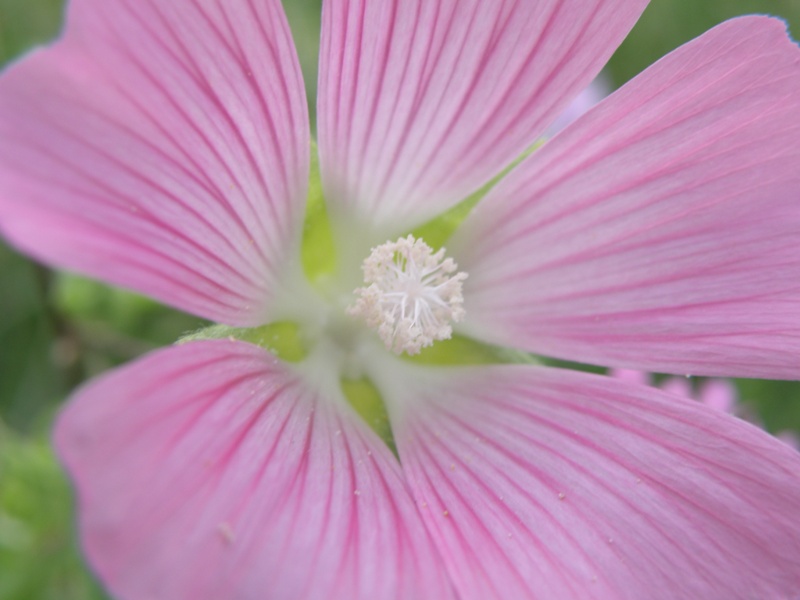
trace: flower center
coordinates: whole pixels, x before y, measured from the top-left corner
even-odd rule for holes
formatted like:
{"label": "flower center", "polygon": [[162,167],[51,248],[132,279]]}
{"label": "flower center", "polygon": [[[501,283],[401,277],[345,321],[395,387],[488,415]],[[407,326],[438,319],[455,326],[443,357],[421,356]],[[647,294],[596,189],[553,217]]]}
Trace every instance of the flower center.
{"label": "flower center", "polygon": [[368,326],[376,331],[388,349],[396,353],[418,354],[422,348],[432,345],[434,341],[451,338],[452,332],[451,323],[461,321],[464,317],[462,286],[468,274],[457,271],[457,265],[452,259],[444,257],[444,248],[436,252],[422,240],[409,236],[373,248],[370,255],[363,263],[364,281],[367,285],[354,290],[357,300],[347,308],[348,314],[361,318]]}

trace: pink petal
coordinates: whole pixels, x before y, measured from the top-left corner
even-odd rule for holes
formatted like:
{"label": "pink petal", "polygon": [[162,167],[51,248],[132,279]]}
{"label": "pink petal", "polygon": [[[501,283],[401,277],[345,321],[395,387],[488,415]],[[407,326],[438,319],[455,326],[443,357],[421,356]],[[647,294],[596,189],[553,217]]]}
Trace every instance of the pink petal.
{"label": "pink petal", "polygon": [[402,463],[426,522],[463,600],[488,598],[710,600],[794,598],[800,587],[800,454],[751,425],[689,399],[676,398],[656,389],[591,374],[540,367],[509,366],[451,370],[449,374],[409,377],[407,382],[420,381],[412,411],[395,406],[394,430]]}
{"label": "pink petal", "polygon": [[234,325],[265,323],[300,235],[307,182],[309,134],[303,82],[283,10],[278,0],[223,2],[219,0],[73,0],[64,38],[50,48],[36,52],[5,72],[0,83],[0,228],[13,244],[41,260],[123,285],[200,315]]}
{"label": "pink petal", "polygon": [[155,353],[98,380],[81,390],[62,414],[56,430],[56,445],[76,484],[81,513],[80,528],[84,549],[102,581],[119,600],[198,600],[288,598],[417,599],[430,592],[432,598],[451,598],[450,584],[409,495],[397,462],[383,443],[349,411],[335,390],[316,391],[262,349],[239,342],[216,341],[193,343]]}
{"label": "pink petal", "polygon": [[730,20],[666,57],[560,134],[493,190],[447,246],[461,268],[469,273],[464,292],[467,315],[464,330],[487,340],[573,360],[650,371],[696,374],[795,378],[800,367],[800,174],[800,49],[787,38],[783,22],[762,17]]}
{"label": "pink petal", "polygon": [[648,0],[543,0],[538,2],[511,0],[388,0],[380,3],[363,0],[330,0],[324,6],[318,106],[320,160],[327,198],[336,212],[360,215],[371,224],[401,230],[420,223],[468,196],[511,162],[534,141],[598,72],[641,14]]}

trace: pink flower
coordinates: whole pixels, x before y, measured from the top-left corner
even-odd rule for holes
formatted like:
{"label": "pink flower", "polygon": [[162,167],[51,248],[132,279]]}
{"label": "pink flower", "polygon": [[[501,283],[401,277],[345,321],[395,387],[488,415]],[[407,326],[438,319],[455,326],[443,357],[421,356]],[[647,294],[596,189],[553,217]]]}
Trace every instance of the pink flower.
{"label": "pink flower", "polygon": [[[674,394],[695,399],[710,407],[745,419],[759,426],[764,426],[750,409],[740,403],[738,391],[734,383],[724,379],[710,379],[702,382],[697,389],[693,389],[692,383],[689,378],[675,377],[670,377],[660,384],[661,389]],[[652,378],[650,374],[639,371],[620,369],[612,369],[609,374],[616,378],[645,385],[653,385]],[[796,433],[790,430],[776,432],[775,437],[795,449],[800,450],[800,439]]]}
{"label": "pink flower", "polygon": [[[309,284],[301,262],[310,137],[303,84],[279,0],[72,0],[64,38],[7,70],[0,84],[0,226],[12,244],[46,262],[121,284],[227,326],[226,339],[194,341],[162,350],[96,380],[76,392],[57,424],[56,444],[77,488],[82,546],[98,575],[116,597],[130,600],[349,598],[721,599],[795,597],[800,583],[800,455],[753,426],[688,399],[626,381],[530,364],[419,365],[384,349],[414,350],[454,332],[481,341],[579,362],[678,373],[796,378],[800,364],[800,178],[800,53],[779,21],[755,16],[729,21],[666,57],[569,126],[494,186],[448,241],[445,258],[403,237],[477,190],[519,156],[594,77],[645,7],[645,0],[328,0],[324,6],[318,106],[320,186],[312,170],[312,195],[323,189],[336,247],[337,270]],[[346,400],[341,377],[371,380],[386,406],[399,459]],[[269,351],[272,322],[295,322],[307,350],[303,361],[283,361]]]}

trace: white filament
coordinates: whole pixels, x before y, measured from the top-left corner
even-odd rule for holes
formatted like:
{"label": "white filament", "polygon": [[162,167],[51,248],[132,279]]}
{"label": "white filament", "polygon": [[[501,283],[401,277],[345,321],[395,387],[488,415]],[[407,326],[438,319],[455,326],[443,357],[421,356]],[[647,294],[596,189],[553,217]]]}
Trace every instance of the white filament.
{"label": "white filament", "polygon": [[451,258],[444,258],[444,249],[434,252],[425,242],[410,235],[395,242],[388,242],[374,248],[362,267],[366,286],[355,289],[356,301],[347,310],[350,315],[360,317],[370,327],[376,331],[388,349],[396,353],[418,354],[422,348],[432,345],[434,341],[451,338],[452,323],[461,321],[464,317],[462,286],[468,274],[457,271],[457,266]]}

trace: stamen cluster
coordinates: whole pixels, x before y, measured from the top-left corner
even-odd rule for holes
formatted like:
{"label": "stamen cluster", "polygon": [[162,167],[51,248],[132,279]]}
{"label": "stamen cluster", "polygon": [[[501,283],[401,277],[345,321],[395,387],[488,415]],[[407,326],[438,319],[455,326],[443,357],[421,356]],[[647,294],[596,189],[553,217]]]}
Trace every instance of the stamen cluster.
{"label": "stamen cluster", "polygon": [[388,349],[396,353],[418,354],[422,348],[432,345],[434,341],[451,338],[452,332],[451,323],[461,321],[464,317],[462,286],[468,274],[457,271],[457,265],[452,259],[444,257],[444,248],[436,252],[422,240],[409,235],[394,242],[388,242],[372,249],[370,256],[363,262],[364,282],[369,285],[355,290],[357,301],[347,309],[348,314],[362,318],[368,326],[376,331]]}

